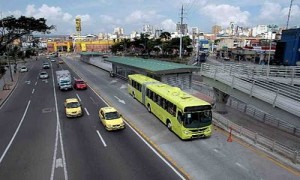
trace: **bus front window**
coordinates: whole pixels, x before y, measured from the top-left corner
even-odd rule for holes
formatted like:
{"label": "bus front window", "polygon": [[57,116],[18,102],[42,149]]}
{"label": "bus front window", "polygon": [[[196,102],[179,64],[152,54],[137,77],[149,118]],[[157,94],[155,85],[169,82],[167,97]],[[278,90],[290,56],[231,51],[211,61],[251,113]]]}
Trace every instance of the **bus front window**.
{"label": "bus front window", "polygon": [[212,118],[212,114],[210,110],[206,110],[208,111],[196,112],[189,112],[184,114],[183,117],[183,122],[184,127],[189,128],[198,128],[203,126],[204,124],[211,123]]}

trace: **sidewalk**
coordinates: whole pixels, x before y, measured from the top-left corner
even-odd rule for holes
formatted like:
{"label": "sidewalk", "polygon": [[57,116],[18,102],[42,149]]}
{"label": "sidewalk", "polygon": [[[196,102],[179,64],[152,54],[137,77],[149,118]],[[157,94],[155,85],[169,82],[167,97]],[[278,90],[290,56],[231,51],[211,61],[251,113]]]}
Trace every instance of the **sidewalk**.
{"label": "sidewalk", "polygon": [[18,81],[19,76],[19,72],[14,73],[13,71],[12,74],[12,79],[9,70],[10,69],[7,69],[6,73],[0,79],[0,108],[2,105],[8,97],[15,87]]}

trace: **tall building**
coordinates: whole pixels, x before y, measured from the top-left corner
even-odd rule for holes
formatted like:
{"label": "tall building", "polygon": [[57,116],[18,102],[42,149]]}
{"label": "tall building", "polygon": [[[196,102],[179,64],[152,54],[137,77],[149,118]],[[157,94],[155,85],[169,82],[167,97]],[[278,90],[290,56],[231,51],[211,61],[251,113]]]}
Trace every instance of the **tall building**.
{"label": "tall building", "polygon": [[216,35],[220,33],[222,29],[222,27],[218,25],[214,25],[212,28],[212,33]]}
{"label": "tall building", "polygon": [[113,34],[116,35],[118,36],[116,37],[120,37],[124,35],[124,29],[120,27],[116,27],[118,28],[114,28],[114,30]]}
{"label": "tall building", "polygon": [[151,35],[152,33],[153,35],[153,26],[151,25],[143,25],[142,32],[142,33]]}

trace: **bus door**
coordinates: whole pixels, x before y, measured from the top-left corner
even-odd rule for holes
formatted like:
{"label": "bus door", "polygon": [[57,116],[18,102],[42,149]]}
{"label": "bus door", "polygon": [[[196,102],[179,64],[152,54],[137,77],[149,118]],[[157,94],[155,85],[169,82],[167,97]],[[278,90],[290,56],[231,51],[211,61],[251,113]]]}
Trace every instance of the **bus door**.
{"label": "bus door", "polygon": [[142,99],[142,104],[145,104],[146,88],[146,86],[147,85],[143,84],[141,89]]}
{"label": "bus door", "polygon": [[179,109],[178,108],[177,115],[177,119],[178,120],[174,121],[173,126],[175,131],[176,130],[178,132],[182,131],[181,128],[182,124],[183,126],[183,121],[184,119],[182,111]]}

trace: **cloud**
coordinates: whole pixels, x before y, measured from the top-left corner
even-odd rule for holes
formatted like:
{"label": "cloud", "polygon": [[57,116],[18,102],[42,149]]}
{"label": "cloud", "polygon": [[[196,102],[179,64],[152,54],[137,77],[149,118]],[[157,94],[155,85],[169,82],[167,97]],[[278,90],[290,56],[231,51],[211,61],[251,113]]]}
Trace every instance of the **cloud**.
{"label": "cloud", "polygon": [[200,9],[200,13],[210,18],[213,23],[218,24],[224,26],[229,26],[230,22],[233,22],[240,25],[247,25],[249,20],[250,14],[248,11],[240,11],[242,10],[238,7],[233,6],[225,4],[217,5],[210,4],[205,6]]}
{"label": "cloud", "polygon": [[162,17],[162,16],[157,14],[156,11],[152,10],[148,11],[135,10],[137,11],[132,12],[130,15],[125,18],[125,22],[128,23],[137,23],[135,22],[142,23],[140,22],[145,23],[152,22]]}
{"label": "cloud", "polygon": [[164,32],[165,31],[172,32],[176,30],[176,24],[173,20],[169,19],[167,19],[161,22],[161,26]]}
{"label": "cloud", "polygon": [[[289,11],[289,7],[283,7],[278,3],[269,2],[265,2],[262,7],[259,14],[258,19],[260,22],[270,24],[279,24],[277,23],[281,22],[281,24],[285,24],[287,21],[287,19]],[[292,22],[296,22],[298,18],[300,15],[300,9],[298,5],[293,5],[291,9],[290,20]]]}

